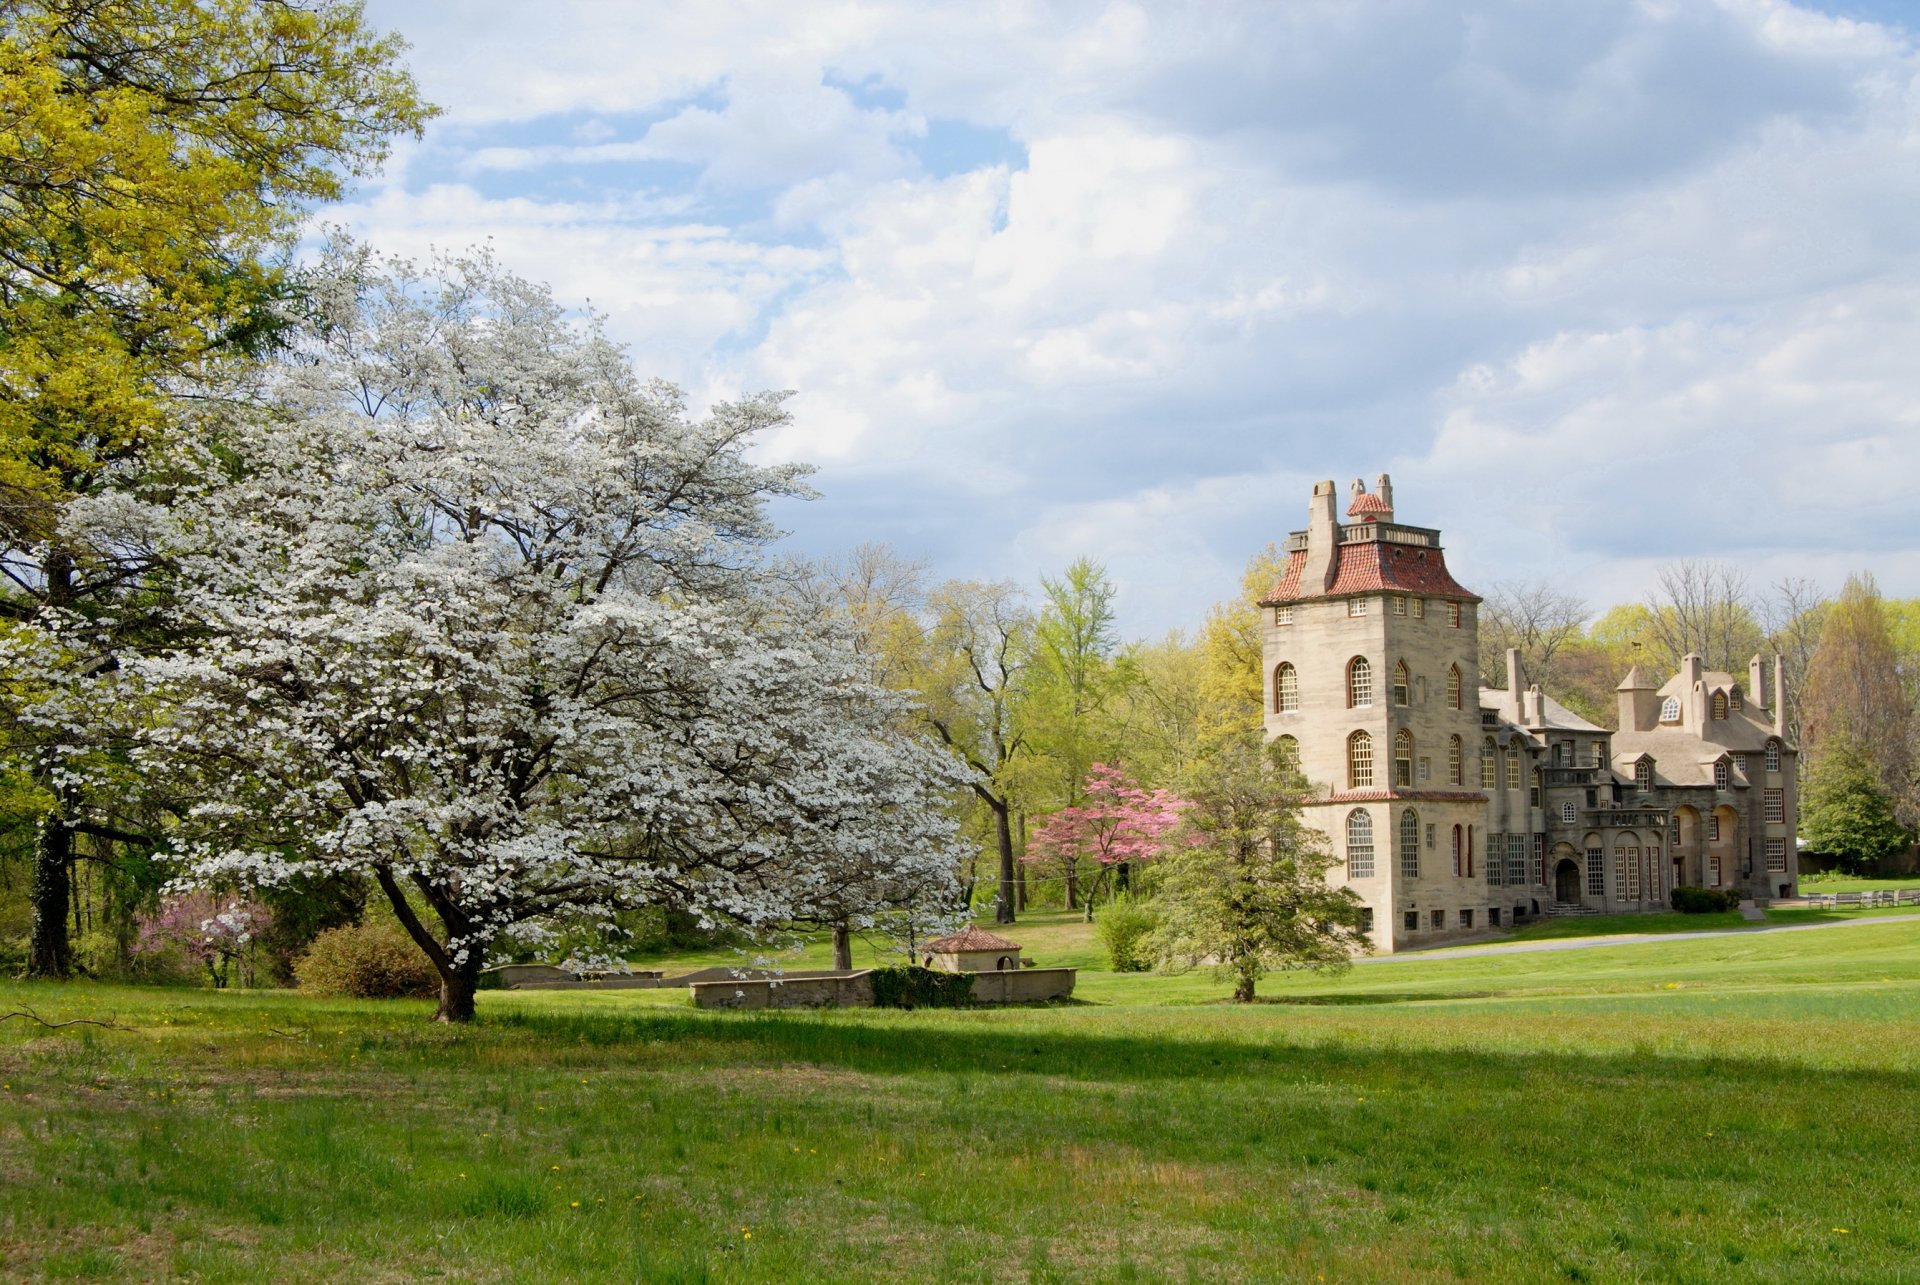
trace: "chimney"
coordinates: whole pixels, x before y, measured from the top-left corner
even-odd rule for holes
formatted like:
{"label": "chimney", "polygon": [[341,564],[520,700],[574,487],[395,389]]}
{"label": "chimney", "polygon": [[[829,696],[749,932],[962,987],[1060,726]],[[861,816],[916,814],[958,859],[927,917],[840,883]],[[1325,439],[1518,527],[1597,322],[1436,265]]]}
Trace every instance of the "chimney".
{"label": "chimney", "polygon": [[1528,687],[1525,693],[1524,726],[1536,728],[1543,727],[1545,723],[1543,695],[1538,683]]}
{"label": "chimney", "polygon": [[1520,653],[1517,648],[1508,648],[1506,652],[1507,690],[1507,700],[1517,716],[1520,712],[1522,694]]}
{"label": "chimney", "polygon": [[1762,657],[1756,653],[1749,661],[1749,673],[1748,696],[1751,701],[1762,708],[1769,708],[1769,697],[1764,684],[1765,673]]}
{"label": "chimney", "polygon": [[1783,655],[1775,654],[1773,661],[1774,692],[1772,701],[1773,729],[1776,735],[1784,738],[1784,726],[1786,703]]}
{"label": "chimney", "polygon": [[1382,473],[1377,477],[1376,494],[1387,511],[1382,516],[1382,520],[1391,521],[1393,517],[1393,506],[1392,485],[1388,474]]}
{"label": "chimney", "polygon": [[1335,482],[1326,480],[1315,484],[1309,508],[1306,558],[1300,581],[1302,596],[1324,593],[1332,584],[1337,566],[1337,547],[1339,526],[1336,514]]}

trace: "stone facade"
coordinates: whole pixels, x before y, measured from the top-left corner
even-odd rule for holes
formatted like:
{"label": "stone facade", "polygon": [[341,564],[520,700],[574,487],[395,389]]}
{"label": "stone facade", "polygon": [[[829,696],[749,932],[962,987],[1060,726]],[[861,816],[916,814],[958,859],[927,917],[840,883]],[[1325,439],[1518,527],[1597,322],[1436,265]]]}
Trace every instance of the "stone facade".
{"label": "stone facade", "polygon": [[1332,481],[1314,486],[1307,529],[1289,534],[1283,578],[1263,600],[1266,736],[1283,740],[1309,790],[1306,819],[1327,833],[1343,864],[1338,876],[1364,900],[1376,949],[1388,951],[1469,936],[1548,912],[1661,910],[1678,883],[1737,888],[1756,898],[1796,894],[1794,756],[1779,721],[1785,700],[1776,656],[1770,698],[1761,657],[1753,658],[1746,679],[1704,670],[1697,656],[1658,688],[1635,668],[1621,684],[1619,730],[1598,728],[1525,683],[1516,655],[1509,654],[1505,688],[1481,687],[1478,674],[1477,596],[1450,577],[1437,530],[1395,523],[1391,481],[1383,474],[1371,494],[1357,480],[1342,524]]}

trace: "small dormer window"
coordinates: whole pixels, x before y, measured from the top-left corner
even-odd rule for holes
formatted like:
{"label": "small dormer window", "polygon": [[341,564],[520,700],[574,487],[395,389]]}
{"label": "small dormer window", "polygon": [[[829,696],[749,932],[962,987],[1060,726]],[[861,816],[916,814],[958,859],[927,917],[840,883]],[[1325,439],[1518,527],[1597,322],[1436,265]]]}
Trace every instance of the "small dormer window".
{"label": "small dormer window", "polygon": [[1660,717],[1660,722],[1678,722],[1680,718],[1680,703],[1677,697],[1670,696],[1665,698],[1661,706]]}
{"label": "small dormer window", "polygon": [[1737,712],[1743,710],[1743,701],[1741,689],[1737,685],[1729,691],[1729,701],[1731,709]]}
{"label": "small dormer window", "polygon": [[1654,762],[1651,758],[1643,757],[1635,764],[1635,780],[1637,788],[1643,793],[1652,790],[1654,779]]}
{"label": "small dormer window", "polygon": [[1781,745],[1779,741],[1770,739],[1766,744],[1764,758],[1765,770],[1769,772],[1779,772],[1781,768]]}
{"label": "small dormer window", "polygon": [[1721,758],[1714,763],[1714,781],[1716,789],[1725,790],[1731,787],[1731,766],[1727,758]]}
{"label": "small dormer window", "polygon": [[1728,717],[1729,707],[1728,694],[1723,691],[1716,690],[1713,694],[1711,701],[1711,717],[1716,721],[1723,721]]}

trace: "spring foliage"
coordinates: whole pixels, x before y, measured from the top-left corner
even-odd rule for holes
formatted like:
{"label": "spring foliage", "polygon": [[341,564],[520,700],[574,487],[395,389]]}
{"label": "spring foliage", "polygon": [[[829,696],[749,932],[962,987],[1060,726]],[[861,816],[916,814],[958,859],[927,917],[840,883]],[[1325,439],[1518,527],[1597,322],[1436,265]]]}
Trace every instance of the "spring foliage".
{"label": "spring foliage", "polygon": [[852,881],[869,901],[951,898],[954,835],[941,792],[957,784],[950,761],[907,732],[901,699],[878,688],[830,619],[773,590],[760,565],[769,496],[805,494],[801,467],[751,463],[747,443],[783,418],[779,396],[758,395],[691,419],[675,389],[636,380],[623,354],[595,330],[572,327],[546,293],[478,258],[444,263],[424,278],[343,250],[315,289],[324,324],[304,339],[263,390],[268,412],[226,424],[220,452],[181,459],[187,483],[149,511],[98,505],[82,518],[152,534],[172,574],[179,629],[197,643],[133,666],[145,700],[140,759],[196,798],[179,839],[195,877],[271,884],[304,872],[371,875],[443,977],[443,1018],[469,1017],[474,977],[497,941],[550,941],[556,924],[607,923],[621,910],[662,903],[751,928],[808,917]]}

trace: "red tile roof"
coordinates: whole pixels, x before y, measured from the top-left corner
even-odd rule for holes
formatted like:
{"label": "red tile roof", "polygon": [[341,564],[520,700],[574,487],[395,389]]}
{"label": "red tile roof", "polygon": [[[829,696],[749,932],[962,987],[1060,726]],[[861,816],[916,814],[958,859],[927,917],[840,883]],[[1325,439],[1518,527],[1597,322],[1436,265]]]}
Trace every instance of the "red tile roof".
{"label": "red tile roof", "polygon": [[1332,584],[1322,592],[1316,589],[1303,592],[1300,580],[1307,556],[1304,550],[1292,552],[1280,580],[1262,601],[1263,605],[1382,591],[1395,591],[1475,602],[1481,599],[1450,577],[1441,550],[1382,541],[1365,541],[1340,546],[1336,551],[1336,569]]}
{"label": "red tile roof", "polygon": [[958,953],[962,952],[1020,950],[1018,944],[969,924],[966,928],[957,933],[928,942],[923,949],[932,953]]}
{"label": "red tile roof", "polygon": [[1372,493],[1363,493],[1354,499],[1347,512],[1347,516],[1354,517],[1368,515],[1391,514],[1392,508],[1379,496]]}

